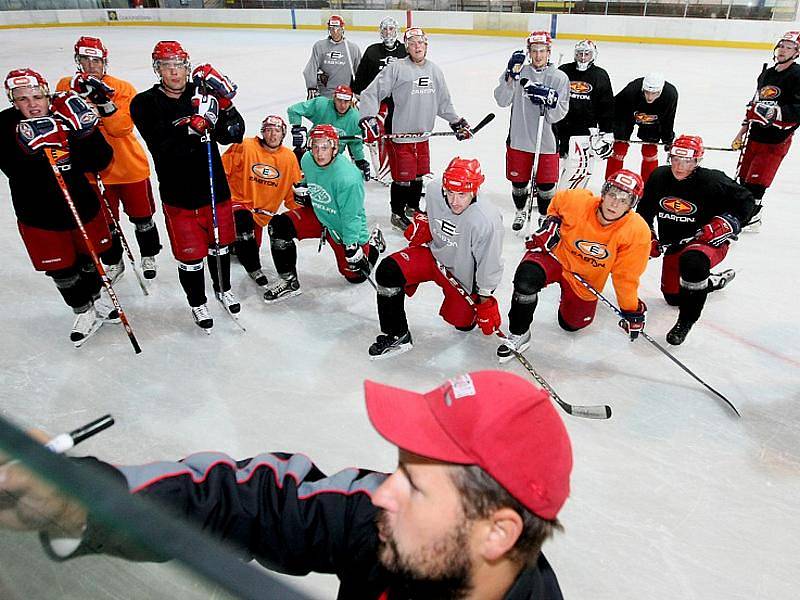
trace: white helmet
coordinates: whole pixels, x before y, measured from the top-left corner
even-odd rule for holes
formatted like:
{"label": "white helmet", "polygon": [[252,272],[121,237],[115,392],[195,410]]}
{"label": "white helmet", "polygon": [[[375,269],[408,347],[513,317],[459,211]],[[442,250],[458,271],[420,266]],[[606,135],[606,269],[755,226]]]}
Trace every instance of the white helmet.
{"label": "white helmet", "polygon": [[595,43],[590,40],[581,40],[575,45],[574,54],[575,61],[578,71],[586,71],[594,62],[597,58],[598,52]]}
{"label": "white helmet", "polygon": [[644,77],[642,85],[642,90],[646,92],[660,93],[662,91],[665,84],[665,78],[663,74],[659,72],[650,72]]}
{"label": "white helmet", "polygon": [[396,19],[392,17],[386,17],[379,23],[379,33],[384,45],[390,48],[394,47],[397,40],[397,33],[399,29],[399,25]]}

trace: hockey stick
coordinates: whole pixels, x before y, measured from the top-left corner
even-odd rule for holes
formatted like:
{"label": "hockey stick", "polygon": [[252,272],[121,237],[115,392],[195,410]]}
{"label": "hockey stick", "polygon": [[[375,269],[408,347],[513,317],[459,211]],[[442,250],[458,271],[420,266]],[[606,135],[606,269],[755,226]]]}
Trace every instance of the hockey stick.
{"label": "hockey stick", "polygon": [[[723,395],[700,378],[673,355],[651,337],[643,330],[639,332],[643,337],[694,379],[726,403],[735,413],[739,418],[741,416],[737,408]],[[619,308],[612,303],[600,292],[589,283],[580,275],[567,269],[562,264],[562,269],[570,274],[589,291],[615,313],[619,318],[624,318]],[[550,256],[560,264],[558,259],[552,252],[547,251]]]}
{"label": "hockey stick", "polygon": [[121,306],[107,274],[99,258],[92,242],[87,232],[61,173],[56,162],[55,151],[51,149],[45,149],[45,154],[50,164],[58,184],[71,212],[93,261],[98,274],[118,314],[136,354],[141,353],[141,349],[124,311]]}
{"label": "hockey stick", "polygon": [[[704,150],[709,151],[714,151],[733,152],[738,150],[730,146],[725,147],[721,146],[709,146],[704,144],[703,146]],[[641,140],[615,140],[615,142],[622,142],[630,144],[638,144],[642,145],[646,144],[650,144],[663,147],[668,145],[664,143],[649,142]]]}
{"label": "hockey stick", "polygon": [[[512,349],[512,352],[523,366],[528,371],[540,385],[546,389],[551,396],[564,411],[573,416],[596,419],[608,419],[611,415],[611,408],[606,405],[583,406],[570,404],[561,399],[557,392],[537,373],[532,365],[524,356]],[[463,297],[470,307],[475,308],[476,304],[473,298],[438,259],[433,258],[438,269],[456,291]],[[500,339],[507,340],[507,336],[498,329],[495,333]]]}
{"label": "hockey stick", "polygon": [[[530,190],[526,205],[526,226],[522,230],[527,230],[530,226],[534,197],[537,197],[537,207],[538,205],[538,192],[536,182],[536,175],[538,170],[541,154],[541,143],[543,134],[545,114],[545,108],[543,104],[540,107],[540,116],[537,126],[537,136],[530,183]],[[528,80],[523,78],[519,83],[524,87]]]}
{"label": "hockey stick", "polygon": [[[751,121],[746,119],[746,129],[742,137],[741,144],[739,148],[739,155],[736,169],[735,178],[740,180],[740,172],[748,142],[752,123]],[[758,99],[760,90],[757,79],[756,90],[751,100],[751,104],[755,103]],[[764,62],[762,65],[762,70],[760,74],[761,76],[766,71],[768,62]]]}
{"label": "hockey stick", "polygon": [[[457,132],[451,131],[427,131],[425,132],[383,133],[380,137],[386,139],[405,139],[425,137],[455,136]],[[473,136],[494,119],[496,114],[490,112],[477,125],[471,129]],[[364,140],[363,136],[340,136],[340,141]]]}
{"label": "hockey stick", "polygon": [[136,276],[138,282],[142,291],[145,296],[150,295],[146,286],[142,275],[136,266],[135,261],[119,221],[114,215],[106,194],[106,189],[99,173],[96,173],[95,175],[99,191],[111,223],[113,226],[112,234],[116,233],[119,237],[122,246],[130,264]]}

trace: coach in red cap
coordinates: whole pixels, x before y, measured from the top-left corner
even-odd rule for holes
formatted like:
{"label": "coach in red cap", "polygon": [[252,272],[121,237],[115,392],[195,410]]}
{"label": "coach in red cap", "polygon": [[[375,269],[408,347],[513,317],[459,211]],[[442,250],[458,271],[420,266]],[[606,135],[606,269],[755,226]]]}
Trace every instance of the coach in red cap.
{"label": "coach in red cap", "polygon": [[[240,462],[216,452],[192,455],[177,463],[159,462],[137,467],[109,467],[131,490],[165,503],[270,568],[296,574],[318,571],[337,574],[341,582],[338,598],[374,600],[447,599],[496,600],[555,600],[563,598],[555,574],[540,551],[543,542],[561,527],[556,517],[568,495],[572,461],[569,437],[546,392],[514,374],[496,371],[480,371],[456,377],[424,395],[367,381],[365,391],[368,414],[377,431],[399,448],[399,465],[392,475],[350,468],[328,477],[303,455],[263,454]],[[43,520],[56,520],[62,538],[65,531],[84,535],[69,549],[42,539],[64,557],[92,552],[91,548],[114,548],[114,554],[142,557],[140,548],[127,552],[119,539],[110,539],[84,510],[64,510]],[[11,488],[26,501],[45,506],[41,496],[52,493],[40,485],[19,489],[20,466],[0,467],[0,493]],[[19,525],[11,510],[0,514],[0,524]]]}

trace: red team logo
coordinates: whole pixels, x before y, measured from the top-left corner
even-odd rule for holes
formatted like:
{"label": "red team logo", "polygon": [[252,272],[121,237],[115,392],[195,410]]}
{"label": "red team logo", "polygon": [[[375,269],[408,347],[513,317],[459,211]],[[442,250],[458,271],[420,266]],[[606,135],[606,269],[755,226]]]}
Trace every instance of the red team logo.
{"label": "red team logo", "polygon": [[697,207],[695,205],[680,198],[669,196],[671,197],[665,197],[660,200],[660,206],[667,212],[680,216],[688,216],[693,214],[697,211]]}
{"label": "red team logo", "polygon": [[589,83],[582,81],[572,81],[569,85],[571,93],[576,94],[588,94],[592,91],[593,87]]}
{"label": "red team logo", "polygon": [[636,125],[648,125],[656,123],[658,120],[658,116],[639,112],[634,112],[634,118]]}
{"label": "red team logo", "polygon": [[771,86],[765,86],[759,90],[759,100],[773,100],[779,97],[781,93],[780,87]]}

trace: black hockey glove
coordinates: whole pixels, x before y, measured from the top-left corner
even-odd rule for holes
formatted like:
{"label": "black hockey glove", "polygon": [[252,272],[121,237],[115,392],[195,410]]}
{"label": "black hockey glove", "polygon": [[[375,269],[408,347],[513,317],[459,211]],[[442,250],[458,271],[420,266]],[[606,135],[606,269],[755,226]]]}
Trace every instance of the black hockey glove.
{"label": "black hockey glove", "polygon": [[455,136],[458,141],[463,141],[472,138],[473,136],[472,130],[464,117],[453,123],[450,124],[451,129],[455,132]]}
{"label": "black hockey glove", "polygon": [[294,184],[293,189],[294,199],[297,204],[301,206],[311,206],[311,199],[307,185],[306,180],[302,180],[299,182]]}
{"label": "black hockey glove", "polygon": [[364,254],[360,245],[354,244],[345,246],[345,255],[349,270],[358,274],[369,275],[370,271],[370,264],[367,258]]}
{"label": "black hockey glove", "polygon": [[307,140],[307,127],[300,125],[292,125],[291,133],[292,135],[292,144],[296,149],[300,149],[305,147]]}
{"label": "black hockey glove", "polygon": [[366,160],[362,159],[355,161],[355,165],[361,170],[365,181],[369,181],[371,172],[370,169],[370,163]]}

